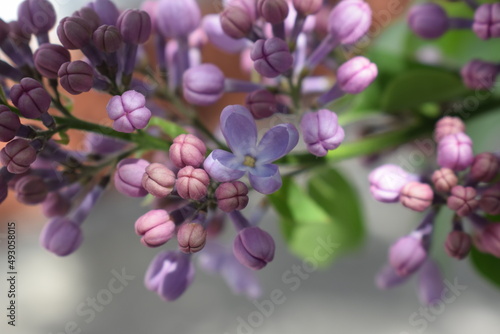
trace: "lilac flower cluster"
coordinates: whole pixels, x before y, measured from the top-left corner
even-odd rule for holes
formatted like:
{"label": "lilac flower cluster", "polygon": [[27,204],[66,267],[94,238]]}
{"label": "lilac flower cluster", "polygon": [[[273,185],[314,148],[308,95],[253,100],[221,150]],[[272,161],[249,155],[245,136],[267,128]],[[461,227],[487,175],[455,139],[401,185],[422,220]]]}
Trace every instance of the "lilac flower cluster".
{"label": "lilac flower cluster", "polygon": [[[375,169],[369,176],[371,194],[376,200],[387,203],[399,202],[409,209],[420,212],[428,211],[418,227],[409,234],[392,245],[389,252],[389,265],[383,269],[377,278],[377,285],[382,288],[388,288],[398,285],[415,273],[419,273],[420,279],[423,285],[422,291],[435,291],[435,294],[426,294],[420,298],[427,304],[438,300],[442,291],[439,287],[443,284],[439,269],[429,256],[437,213],[443,206],[454,212],[444,249],[449,256],[460,260],[467,257],[473,244],[480,251],[500,257],[500,224],[488,221],[486,215],[494,216],[500,214],[500,184],[497,179],[500,174],[500,154],[496,152],[485,152],[474,155],[472,141],[465,133],[465,124],[458,118],[446,116],[437,122],[434,132],[434,138],[437,144],[437,161],[438,169],[428,174],[416,175],[408,173],[397,165],[384,165]],[[435,269],[429,270],[425,269],[430,266]],[[469,226],[464,226],[464,222],[468,222]]]}

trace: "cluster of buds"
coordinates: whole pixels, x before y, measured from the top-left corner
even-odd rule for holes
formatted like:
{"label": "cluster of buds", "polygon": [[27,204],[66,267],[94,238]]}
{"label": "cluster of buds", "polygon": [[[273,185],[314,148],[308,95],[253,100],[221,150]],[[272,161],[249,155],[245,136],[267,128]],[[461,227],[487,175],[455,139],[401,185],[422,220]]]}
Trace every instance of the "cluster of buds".
{"label": "cluster of buds", "polygon": [[[369,176],[371,193],[376,200],[388,203],[399,202],[409,209],[420,212],[429,211],[419,226],[408,235],[398,240],[389,250],[389,266],[382,271],[377,278],[377,284],[383,288],[391,287],[402,282],[415,272],[420,272],[421,281],[428,285],[425,291],[437,291],[434,295],[420,298],[428,303],[438,299],[442,290],[434,289],[432,285],[442,285],[441,275],[435,275],[436,265],[431,264],[434,268],[430,274],[423,268],[433,262],[428,256],[437,212],[444,207],[454,212],[454,216],[450,225],[451,229],[444,244],[444,249],[449,256],[460,260],[466,258],[473,245],[480,251],[500,257],[500,224],[488,221],[484,216],[500,214],[500,184],[498,180],[500,173],[500,157],[499,153],[485,152],[474,155],[472,140],[465,133],[465,125],[459,118],[446,116],[439,120],[435,127],[434,136],[437,146],[437,165],[440,167],[430,174],[416,175],[408,173],[397,165],[385,165],[377,168]],[[472,223],[465,229],[464,221]],[[424,277],[432,275],[433,279]]]}

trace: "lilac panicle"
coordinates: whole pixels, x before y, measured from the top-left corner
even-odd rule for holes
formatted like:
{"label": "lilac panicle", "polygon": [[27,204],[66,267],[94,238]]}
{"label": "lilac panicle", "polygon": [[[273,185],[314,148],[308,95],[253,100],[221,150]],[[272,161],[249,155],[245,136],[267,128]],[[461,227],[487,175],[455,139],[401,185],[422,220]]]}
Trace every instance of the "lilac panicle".
{"label": "lilac panicle", "polygon": [[142,185],[148,192],[154,196],[159,198],[168,196],[172,191],[174,187],[176,179],[174,172],[164,165],[159,163],[151,163],[146,169],[144,174],[142,178]]}
{"label": "lilac panicle", "polygon": [[116,189],[121,193],[127,196],[132,197],[143,197],[148,194],[147,190],[142,186],[142,178],[149,163],[145,160],[141,159],[135,159],[129,158],[121,161],[117,166],[115,173],[114,180]]}
{"label": "lilac panicle", "polygon": [[193,67],[184,72],[183,79],[183,94],[185,99],[190,103],[195,105],[204,106],[210,105],[218,101],[224,93],[224,89],[225,77],[223,72],[216,66],[212,64],[201,64],[201,65]]}
{"label": "lilac panicle", "polygon": [[68,218],[62,217],[55,217],[45,225],[40,236],[40,242],[44,248],[59,256],[66,256],[71,254],[79,248],[83,240],[83,235],[80,226]]}
{"label": "lilac panicle", "polygon": [[10,97],[13,103],[19,110],[24,117],[32,119],[38,118],[48,111],[51,103],[51,98],[47,91],[42,86],[39,82],[31,78],[23,78],[20,83],[13,86],[10,91]]}
{"label": "lilac panicle", "polygon": [[426,3],[413,6],[408,15],[408,23],[413,32],[420,37],[426,39],[435,39],[441,37],[449,28],[449,20],[447,14],[441,6],[433,3]]}
{"label": "lilac panicle", "polygon": [[152,210],[139,217],[135,223],[135,231],[137,235],[141,236],[141,243],[148,247],[158,247],[169,241],[175,235],[175,224],[169,215],[167,211],[159,209],[157,210]]}
{"label": "lilac panicle", "polygon": [[0,142],[8,142],[13,139],[16,135],[17,131],[21,128],[21,124],[19,116],[14,113],[6,106],[0,104]]}
{"label": "lilac panicle", "polygon": [[35,161],[36,157],[36,150],[31,146],[29,141],[21,138],[17,138],[9,142],[0,152],[0,161],[7,169],[11,173],[16,174],[20,174],[24,173],[29,170],[31,164]]}
{"label": "lilac panicle", "polygon": [[238,261],[250,269],[259,270],[266,266],[270,262],[274,259],[275,244],[271,235],[265,231],[257,227],[248,227],[241,230],[236,237],[233,244],[233,252]]}
{"label": "lilac panicle", "polygon": [[138,129],[142,129],[147,126],[152,115],[150,110],[146,106],[146,99],[142,94],[133,90],[128,90],[120,96],[115,96],[111,98],[107,105],[106,109],[109,117],[114,121],[113,126],[114,129],[121,132],[130,133]]}
{"label": "lilac panicle", "polygon": [[61,65],[72,60],[69,51],[65,48],[59,45],[51,44],[47,43],[41,45],[37,50],[34,55],[34,63],[37,70],[44,76],[50,79],[56,79],[58,76],[58,72]]}
{"label": "lilac panicle", "polygon": [[220,118],[221,130],[232,153],[218,149],[213,151],[204,162],[204,168],[212,178],[220,182],[227,182],[239,179],[248,171],[250,183],[256,191],[266,194],[272,193],[280,188],[282,183],[278,166],[271,163],[287,154],[297,145],[299,135],[297,129],[291,124],[281,124],[273,127],[265,133],[257,145],[257,128],[252,115],[244,106],[234,105],[224,108]]}
{"label": "lilac panicle", "polygon": [[109,0],[94,0],[93,2],[89,2],[87,6],[95,11],[99,17],[102,24],[109,25],[115,25],[117,21],[120,14],[119,10],[113,2]]}
{"label": "lilac panicle", "polygon": [[396,165],[388,164],[379,167],[372,171],[369,176],[370,187],[370,191],[373,197],[380,202],[391,203],[398,202],[399,200],[401,189],[408,183],[417,180],[417,176],[408,173],[398,166]]}
{"label": "lilac panicle", "polygon": [[185,0],[181,1],[175,0],[160,0],[157,8],[158,12],[157,20],[158,28],[163,35],[168,38],[175,38],[186,37],[199,26],[201,19],[201,14],[199,6],[195,0]]}
{"label": "lilac panicle", "polygon": [[458,133],[445,136],[439,143],[437,153],[437,161],[439,166],[452,169],[452,170],[461,171],[467,168],[472,164],[474,157],[472,147],[472,141],[465,133]]}
{"label": "lilac panicle", "polygon": [[172,162],[176,167],[181,168],[188,166],[198,167],[202,165],[202,164],[205,159],[205,155],[207,150],[206,146],[202,140],[195,136],[191,134],[182,134],[173,139],[173,143],[169,150],[169,157]]}
{"label": "lilac panicle", "polygon": [[492,3],[490,4],[482,4],[476,9],[474,17],[474,21],[472,29],[479,38],[486,40],[492,38],[496,38],[500,37],[500,3]]}
{"label": "lilac panicle", "polygon": [[432,305],[442,300],[443,293],[445,290],[444,280],[440,269],[436,263],[432,260],[428,259],[422,266],[419,272],[418,283],[418,295],[420,302],[424,305]]}
{"label": "lilac panicle", "polygon": [[86,92],[90,91],[93,85],[94,74],[94,70],[90,65],[83,61],[78,60],[71,62],[67,62],[61,65],[58,74],[60,81],[61,86],[68,92],[73,95],[77,95]]}
{"label": "lilac panicle", "polygon": [[336,114],[326,109],[322,109],[315,112],[308,112],[303,115],[300,126],[304,141],[307,144],[307,148],[310,153],[317,156],[325,156],[329,150],[333,150],[340,146],[344,138],[344,130],[338,123],[338,118]]}
{"label": "lilac panicle", "polygon": [[257,72],[266,77],[273,78],[288,71],[293,66],[293,58],[286,42],[279,38],[274,37],[269,39],[256,41],[251,52],[251,57],[254,62],[254,67]]}
{"label": "lilac panicle", "polygon": [[247,47],[249,42],[243,38],[239,39],[235,39],[226,34],[222,28],[219,15],[215,14],[210,14],[205,16],[202,21],[202,27],[211,43],[220,49],[228,53],[238,53],[242,51]]}

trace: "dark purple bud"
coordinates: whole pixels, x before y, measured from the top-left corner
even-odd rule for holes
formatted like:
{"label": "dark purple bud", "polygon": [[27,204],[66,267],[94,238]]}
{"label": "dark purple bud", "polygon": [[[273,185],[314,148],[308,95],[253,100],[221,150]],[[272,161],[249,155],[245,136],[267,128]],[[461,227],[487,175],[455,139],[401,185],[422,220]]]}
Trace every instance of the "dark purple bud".
{"label": "dark purple bud", "polygon": [[236,39],[240,39],[249,36],[252,31],[253,21],[251,17],[248,12],[236,6],[230,6],[221,13],[220,18],[221,26],[224,32],[229,36]]}
{"label": "dark purple bud", "polygon": [[95,11],[99,17],[102,24],[109,25],[115,25],[120,14],[119,10],[113,2],[109,0],[96,0],[89,3],[87,6]]}
{"label": "dark purple bud", "polygon": [[409,26],[414,33],[424,39],[436,39],[442,36],[449,28],[449,20],[447,14],[441,6],[433,3],[426,3],[413,6],[410,10],[408,16],[408,22]]}
{"label": "dark purple bud", "polygon": [[109,137],[104,135],[88,132],[86,135],[84,144],[87,151],[91,152],[95,154],[104,155],[115,153],[119,151],[124,148],[127,144],[127,142],[117,139],[113,137]]}
{"label": "dark purple bud", "polygon": [[500,185],[498,183],[484,191],[480,199],[479,204],[480,208],[487,213],[491,215],[500,215]]}
{"label": "dark purple bud", "polygon": [[434,194],[433,190],[428,184],[417,182],[410,182],[403,187],[401,191],[400,198],[400,202],[406,207],[412,210],[416,211],[421,212],[425,210],[431,206],[433,200]]}
{"label": "dark purple bud", "polygon": [[0,104],[0,141],[4,142],[8,142],[15,137],[17,132],[21,126],[21,122],[20,121],[19,116],[14,113],[6,106]]}
{"label": "dark purple bud", "polygon": [[84,19],[89,25],[92,32],[93,32],[101,25],[101,21],[95,10],[89,7],[84,7],[79,10],[74,12],[72,16],[74,17],[78,17]]}
{"label": "dark purple bud", "polygon": [[249,41],[245,39],[235,39],[229,36],[223,31],[220,20],[219,15],[213,14],[205,15],[202,22],[202,27],[211,43],[220,49],[229,53],[239,53],[245,49],[248,45]]}
{"label": "dark purple bud", "polygon": [[141,44],[146,42],[151,34],[152,27],[151,20],[149,16],[145,11],[137,10],[126,10],[119,17],[117,22],[117,26],[123,38],[123,41],[127,43],[136,45]]}
{"label": "dark purple bud", "polygon": [[59,217],[65,216],[69,211],[71,207],[71,203],[70,200],[59,192],[50,192],[47,196],[42,205],[42,211],[44,215],[48,218]]}
{"label": "dark purple bud", "polygon": [[458,178],[454,171],[448,168],[442,168],[435,171],[432,176],[432,180],[435,187],[438,192],[448,193],[452,188],[458,184]]}
{"label": "dark purple bud", "polygon": [[123,194],[130,197],[145,197],[148,193],[142,185],[142,178],[146,170],[147,166],[149,166],[149,162],[145,160],[141,159],[135,159],[129,158],[121,161],[117,166],[114,177],[115,186],[118,191]]}
{"label": "dark purple bud", "polygon": [[248,194],[248,188],[243,182],[239,181],[221,183],[215,192],[215,196],[217,200],[217,204],[220,209],[225,212],[229,212],[237,210],[243,210],[247,205],[249,201]]}
{"label": "dark purple bud", "polygon": [[273,260],[275,251],[275,244],[271,235],[265,231],[257,227],[249,227],[241,230],[236,237],[233,244],[233,252],[238,261],[242,264],[251,269],[258,270],[264,267]]}
{"label": "dark purple bud", "polygon": [[[9,22],[10,31],[9,36],[13,41],[14,43],[18,45],[23,44],[29,44],[31,39],[31,34],[27,28],[26,30],[23,26],[22,27],[18,21],[13,21]],[[2,40],[1,35],[0,34],[0,44]],[[1,22],[3,22],[4,21],[0,21],[0,28],[1,26]],[[1,32],[1,27],[0,30]]]}
{"label": "dark purple bud", "polygon": [[159,163],[151,163],[146,169],[142,179],[142,185],[148,192],[154,196],[159,198],[168,196],[172,191],[174,187],[176,181],[176,177],[173,171],[164,165]]}
{"label": "dark purple bud", "polygon": [[472,147],[472,140],[465,133],[457,133],[445,136],[439,143],[437,153],[437,161],[439,166],[449,168],[458,171],[464,170],[472,164],[474,157]]}
{"label": "dark purple bud", "polygon": [[206,196],[208,190],[208,186],[210,182],[210,179],[206,171],[202,169],[197,169],[191,166],[186,166],[179,171],[177,176],[176,187],[178,193],[180,197],[186,199],[199,200]]}
{"label": "dark purple bud", "polygon": [[108,53],[113,53],[119,50],[122,44],[123,40],[119,30],[115,26],[101,25],[93,34],[93,41],[97,48],[101,51]]}
{"label": "dark purple bud", "polygon": [[60,81],[61,86],[68,92],[73,95],[77,95],[86,92],[90,91],[93,85],[94,71],[90,65],[83,61],[78,60],[76,61],[63,63],[59,70],[58,74]]}
{"label": "dark purple bud", "polygon": [[34,61],[36,69],[44,76],[50,79],[56,79],[58,76],[58,72],[62,64],[71,61],[71,56],[68,50],[62,46],[53,44],[45,43],[40,46],[37,50],[34,55]]}
{"label": "dark purple bud", "polygon": [[11,88],[10,95],[12,102],[19,110],[24,117],[32,119],[38,118],[48,111],[51,103],[51,98],[47,91],[42,86],[39,82],[31,78],[23,78],[20,83],[15,85]]}
{"label": "dark purple bud", "polygon": [[277,77],[290,69],[293,64],[293,57],[290,52],[286,42],[279,38],[274,37],[266,40],[259,40],[255,43],[251,53],[251,57],[254,62],[254,67],[257,72],[266,77],[271,78]]}
{"label": "dark purple bud", "polygon": [[469,254],[471,247],[472,243],[472,239],[469,234],[462,231],[455,230],[448,234],[447,238],[445,242],[445,249],[447,254],[451,257],[461,260],[465,258]]}
{"label": "dark purple bud", "polygon": [[423,246],[421,237],[416,235],[410,235],[399,239],[396,243],[391,246],[389,253],[389,262],[399,276],[406,276],[410,275],[420,268],[426,259],[427,257],[427,252]]}
{"label": "dark purple bud", "polygon": [[177,237],[179,248],[182,252],[187,253],[194,253],[198,252],[204,248],[206,242],[207,232],[205,228],[201,224],[197,223],[184,223],[179,229],[177,233]]}
{"label": "dark purple bud", "polygon": [[257,8],[260,15],[268,22],[272,24],[277,24],[283,22],[287,18],[289,11],[288,5],[287,1],[283,0],[257,0]]}
{"label": "dark purple bud", "polygon": [[160,0],[157,10],[158,14],[157,19],[158,28],[163,35],[168,38],[175,38],[186,37],[199,26],[201,19],[201,12],[197,1],[193,0],[185,0],[181,1],[175,0]]}
{"label": "dark purple bud", "polygon": [[36,175],[27,175],[22,177],[15,183],[15,187],[16,197],[18,201],[24,204],[31,205],[36,205],[42,203],[46,199],[48,192],[47,186],[46,185],[42,178]]}
{"label": "dark purple bud", "polygon": [[138,129],[142,129],[147,126],[152,115],[150,110],[146,106],[146,97],[140,93],[133,90],[128,90],[120,96],[118,95],[111,98],[106,107],[107,112],[109,117],[114,121],[113,128],[117,131],[126,133],[130,133]]}
{"label": "dark purple bud", "polygon": [[206,150],[206,146],[202,140],[195,136],[191,134],[181,134],[175,138],[171,147],[170,146],[169,155],[170,159],[176,167],[181,168],[188,166],[198,167],[202,164],[205,159]]}
{"label": "dark purple bud", "polygon": [[343,128],[338,123],[338,116],[333,112],[326,109],[322,109],[315,112],[308,112],[303,115],[300,125],[304,140],[310,153],[317,156],[325,156],[329,150],[333,150],[340,146],[345,136]]}
{"label": "dark purple bud", "polygon": [[489,182],[493,180],[498,174],[500,170],[500,163],[498,157],[491,153],[487,152],[476,155],[472,164],[469,176],[473,180],[477,182]]}
{"label": "dark purple bud", "polygon": [[157,247],[162,245],[169,241],[174,236],[175,230],[175,224],[170,217],[167,211],[163,210],[152,210],[137,219],[135,223],[135,231],[137,235],[141,236],[141,243],[148,247]]}
{"label": "dark purple bud", "polygon": [[29,169],[31,164],[36,160],[36,151],[30,144],[30,142],[24,139],[19,138],[13,140],[6,145],[0,152],[0,161],[7,169],[10,173],[17,174],[21,174],[25,172]]}
{"label": "dark purple bud", "polygon": [[489,62],[482,61],[477,59],[473,59],[466,64],[461,70],[462,79],[466,87],[470,89],[491,90],[495,85],[496,78],[499,72],[499,65]]}
{"label": "dark purple bud", "polygon": [[337,80],[340,87],[344,92],[351,94],[358,94],[365,90],[376,78],[378,74],[377,66],[368,59],[361,56],[356,56],[340,66],[337,72]]}
{"label": "dark purple bud", "polygon": [[479,248],[495,256],[496,257],[500,258],[500,223],[490,223],[482,229],[478,236],[478,240],[481,245]]}
{"label": "dark purple bud", "polygon": [[59,256],[66,256],[71,254],[79,248],[83,240],[83,237],[81,229],[79,225],[67,218],[62,217],[58,217],[49,221],[44,227],[40,236],[40,242],[45,249]]}
{"label": "dark purple bud", "polygon": [[362,0],[343,0],[338,3],[331,12],[328,21],[328,31],[336,40],[342,44],[354,44],[359,40],[367,33],[372,21],[372,12],[368,3]]}
{"label": "dark purple bud", "polygon": [[448,197],[447,202],[448,208],[456,212],[459,216],[463,217],[469,215],[476,210],[479,204],[478,200],[476,199],[477,193],[475,189],[471,187],[465,187],[458,185],[451,189],[451,195]]}
{"label": "dark purple bud", "polygon": [[25,0],[18,6],[18,23],[26,30],[35,35],[47,33],[56,23],[56,13],[51,3],[46,0]]}
{"label": "dark purple bud", "polygon": [[434,138],[437,143],[440,143],[441,139],[450,134],[463,133],[465,132],[465,125],[461,119],[457,117],[445,116],[438,121],[435,126],[434,134]]}
{"label": "dark purple bud", "polygon": [[92,35],[92,30],[89,22],[79,17],[66,17],[61,20],[57,28],[57,34],[61,42],[64,47],[70,50],[81,49],[88,45],[91,39]]}
{"label": "dark purple bud", "polygon": [[490,4],[483,4],[478,7],[475,12],[474,18],[474,22],[472,28],[476,35],[481,39],[486,40],[492,38],[496,38],[500,37],[500,3],[494,3]]}
{"label": "dark purple bud", "polygon": [[241,9],[247,13],[253,21],[256,21],[258,18],[257,1],[255,0],[224,0],[225,8],[233,7],[237,7]]}
{"label": "dark purple bud", "polygon": [[216,66],[212,64],[203,64],[191,68],[184,72],[183,79],[183,96],[188,102],[195,105],[204,106],[210,105],[218,101],[224,93],[225,83],[225,77],[223,72]]}
{"label": "dark purple bud", "polygon": [[323,0],[293,0],[293,3],[294,7],[299,14],[300,15],[305,16],[313,14],[315,14],[320,11],[321,8],[323,4]]}
{"label": "dark purple bud", "polygon": [[266,118],[271,116],[278,111],[276,96],[266,89],[262,89],[251,93],[247,95],[245,103],[247,107],[250,111],[255,119],[261,119]]}

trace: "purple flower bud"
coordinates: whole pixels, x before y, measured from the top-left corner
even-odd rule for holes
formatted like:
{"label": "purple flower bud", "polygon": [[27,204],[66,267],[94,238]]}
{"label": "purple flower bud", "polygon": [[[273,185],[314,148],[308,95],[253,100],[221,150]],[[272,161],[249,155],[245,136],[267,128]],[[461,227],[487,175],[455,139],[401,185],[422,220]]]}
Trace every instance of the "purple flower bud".
{"label": "purple flower bud", "polygon": [[421,267],[427,257],[427,251],[423,246],[421,237],[414,235],[410,235],[400,238],[397,242],[391,246],[389,253],[389,261],[391,265],[399,276],[409,276]]}
{"label": "purple flower bud", "polygon": [[275,251],[275,244],[271,235],[265,231],[257,227],[249,227],[241,230],[236,237],[233,244],[233,252],[238,261],[242,264],[251,269],[258,270],[264,267],[273,260]]}
{"label": "purple flower bud", "polygon": [[145,276],[145,285],[149,290],[154,291],[166,301],[173,301],[179,298],[187,289],[191,283],[194,277],[195,269],[190,259],[190,256],[181,252],[170,252],[166,251],[158,254],[153,260],[149,266]]}
{"label": "purple flower bud", "polygon": [[121,193],[127,196],[132,197],[145,197],[148,193],[142,185],[142,178],[146,170],[149,165],[148,161],[141,159],[135,159],[129,158],[121,161],[117,166],[115,173],[114,180],[116,189]]}
{"label": "purple flower bud", "polygon": [[82,232],[80,226],[67,218],[62,217],[58,217],[49,221],[44,227],[40,236],[40,242],[45,249],[59,256],[66,256],[71,254],[79,248],[83,240]]}
{"label": "purple flower bud", "polygon": [[284,40],[274,37],[266,40],[259,40],[255,43],[251,53],[251,57],[254,62],[254,67],[257,72],[266,77],[271,78],[277,77],[290,69],[293,64],[293,57],[290,52],[287,44]]}
{"label": "purple flower bud", "polygon": [[378,74],[377,66],[368,59],[362,56],[358,56],[351,59],[339,67],[337,74],[337,80],[340,87],[344,92],[351,94],[358,94],[365,90],[375,79]]}
{"label": "purple flower bud", "polygon": [[498,183],[484,191],[479,201],[480,208],[488,214],[493,215],[500,215],[500,185]]}
{"label": "purple flower bud", "polygon": [[443,295],[445,288],[441,271],[435,262],[429,259],[422,265],[419,273],[418,284],[418,294],[420,302],[424,305],[432,305],[440,301]]}
{"label": "purple flower bud", "polygon": [[341,0],[331,12],[328,21],[328,31],[336,40],[342,44],[354,44],[366,34],[371,24],[372,11],[368,3],[362,0]]}
{"label": "purple flower bud", "polygon": [[397,274],[392,266],[386,264],[380,271],[375,278],[375,282],[376,286],[380,289],[389,289],[393,287],[397,286],[405,282],[409,277],[402,277]]}
{"label": "purple flower bud", "polygon": [[66,17],[61,20],[57,28],[57,34],[62,45],[66,48],[70,50],[81,49],[86,46],[90,42],[93,32],[91,28],[90,23],[84,19],[79,17]]}
{"label": "purple flower bud", "polygon": [[164,165],[159,163],[151,163],[146,169],[144,174],[142,178],[142,185],[148,192],[154,196],[159,198],[168,196],[172,191],[174,187],[176,179],[174,172]]}
{"label": "purple flower bud", "polygon": [[307,145],[307,148],[310,153],[317,156],[325,156],[328,152],[328,150],[334,150],[341,144],[344,138],[344,130],[338,123],[338,118],[336,114],[326,109],[322,109],[316,112],[308,112],[303,115],[300,125],[304,140]]}
{"label": "purple flower bud", "polygon": [[46,43],[41,45],[37,50],[34,55],[34,61],[36,69],[44,76],[50,79],[55,79],[58,77],[57,74],[62,64],[71,61],[71,56],[68,50],[62,46],[53,44]]}
{"label": "purple flower bud", "polygon": [[138,45],[146,42],[151,34],[152,27],[151,20],[149,16],[145,11],[137,10],[130,10],[130,9],[123,12],[118,19],[117,23],[117,27],[122,35],[124,42],[131,44]]}
{"label": "purple flower bud", "polygon": [[85,20],[89,25],[92,32],[93,32],[101,25],[101,21],[99,16],[98,15],[95,10],[89,7],[84,7],[79,10],[74,12],[72,16],[81,18]]}
{"label": "purple flower bud", "polygon": [[205,159],[206,147],[203,141],[197,137],[191,134],[181,134],[174,139],[173,143],[170,148],[169,153],[169,157],[172,162],[176,167],[181,168],[188,166],[198,167],[202,164]]}
{"label": "purple flower bud", "polygon": [[141,243],[148,247],[158,247],[166,243],[174,236],[175,230],[175,224],[170,217],[167,211],[163,210],[151,210],[137,219],[135,223],[135,231],[138,236],[141,236]]}
{"label": "purple flower bud", "polygon": [[451,189],[451,194],[447,200],[447,204],[450,209],[454,211],[460,216],[467,216],[477,209],[479,203],[477,199],[476,200],[477,193],[475,189],[471,187],[465,187],[458,185]]}
{"label": "purple flower bud", "polygon": [[197,169],[191,166],[186,166],[179,171],[177,176],[176,187],[178,193],[180,197],[186,199],[199,200],[207,195],[208,187],[210,179],[207,173],[202,169]]}
{"label": "purple flower bud", "polygon": [[448,193],[452,188],[458,184],[458,179],[456,175],[453,170],[446,168],[442,168],[435,171],[432,176],[432,180],[435,187],[438,192]]}
{"label": "purple flower bud", "polygon": [[422,183],[418,182],[410,182],[403,187],[400,194],[400,202],[406,207],[412,210],[421,212],[425,210],[432,204],[434,193],[431,187],[427,184]]}
{"label": "purple flower bud", "polygon": [[177,238],[180,250],[185,253],[194,253],[198,252],[204,248],[206,242],[207,232],[205,228],[201,224],[197,223],[187,223],[182,225],[179,229],[177,234]]}
{"label": "purple flower bud", "polygon": [[257,20],[259,14],[257,8],[257,1],[255,0],[224,0],[225,6],[225,8],[233,7],[237,7],[246,12],[246,14],[250,17],[253,22]]}
{"label": "purple flower bud", "polygon": [[219,15],[213,14],[205,15],[202,22],[202,27],[211,43],[220,49],[226,52],[231,53],[239,53],[247,47],[248,43],[247,39],[235,39],[229,36],[223,31],[220,20]]}
{"label": "purple flower bud", "polygon": [[14,113],[6,106],[0,104],[0,141],[4,142],[8,142],[15,137],[17,132],[21,126],[20,118]]}
{"label": "purple flower bud", "polygon": [[0,152],[0,161],[7,169],[10,173],[17,174],[21,174],[29,170],[30,166],[36,159],[36,151],[30,144],[30,142],[24,139],[19,138],[13,140],[6,145]]}
{"label": "purple flower bud", "polygon": [[305,16],[315,14],[321,10],[323,4],[323,0],[293,0],[293,5],[296,10],[299,14],[300,15]]}
{"label": "purple flower bud", "polygon": [[461,133],[465,132],[465,125],[461,119],[457,117],[446,116],[442,118],[436,123],[434,133],[434,139],[438,144],[441,140],[441,139],[448,135],[452,134]]}
{"label": "purple flower bud", "polygon": [[387,164],[379,167],[372,171],[369,176],[370,190],[374,198],[380,202],[391,203],[398,202],[402,188],[408,183],[417,179],[414,175],[409,174],[397,165]]}
{"label": "purple flower bud", "polygon": [[268,22],[272,24],[276,24],[281,23],[287,18],[289,11],[288,5],[287,1],[283,0],[257,0],[257,8],[260,15]]}
{"label": "purple flower bud", "polygon": [[490,223],[481,230],[478,236],[478,240],[481,245],[481,249],[495,256],[500,258],[500,223]]}
{"label": "purple flower bud", "polygon": [[146,107],[145,108],[146,102],[145,96],[133,90],[129,90],[121,95],[112,97],[108,103],[106,109],[110,118],[114,120],[113,127],[115,130],[126,133],[130,133],[138,129],[142,129],[147,126],[152,115],[150,110]]}
{"label": "purple flower bud", "polygon": [[437,153],[437,161],[439,166],[448,168],[459,171],[464,170],[472,164],[474,157],[472,147],[472,141],[465,133],[457,133],[455,134],[451,134],[443,137],[439,143]]}
{"label": "purple flower bud", "polygon": [[[9,36],[16,45],[18,45],[25,44],[25,45],[29,44],[29,43],[31,39],[31,33],[27,31],[24,27],[20,25],[18,21],[12,21],[8,23],[10,28]],[[0,32],[0,44],[2,40],[1,34]]]}
{"label": "purple flower bud", "polygon": [[119,30],[115,26],[101,25],[93,34],[93,41],[97,48],[101,51],[107,53],[113,53],[119,50],[122,44],[123,40]]}
{"label": "purple flower bud", "polygon": [[493,3],[491,4],[483,4],[478,7],[475,12],[473,25],[472,29],[478,37],[484,40],[500,37],[500,3]]}
{"label": "purple flower bud", "polygon": [[248,193],[248,188],[243,182],[237,181],[221,183],[215,192],[215,196],[217,200],[217,204],[220,209],[225,212],[229,212],[237,210],[241,210],[245,208],[249,202]]}
{"label": "purple flower bud", "polygon": [[473,90],[477,89],[482,90],[490,90],[494,87],[496,78],[499,72],[499,68],[497,64],[489,62],[482,61],[477,59],[473,59],[466,64],[461,70],[462,79],[466,87]]}
{"label": "purple flower bud", "polygon": [[24,204],[31,205],[36,205],[42,203],[46,199],[48,192],[47,186],[46,185],[41,177],[34,175],[27,175],[20,178],[15,184],[16,197],[18,201]]}
{"label": "purple flower bud", "polygon": [[244,10],[237,6],[229,6],[221,13],[220,18],[221,26],[224,32],[229,36],[233,38],[238,39],[244,38],[250,35],[252,31],[253,23],[252,17]]}
{"label": "purple flower bud", "polygon": [[58,72],[59,77],[61,86],[72,95],[78,95],[84,92],[89,92],[93,85],[94,71],[90,65],[83,61],[77,60],[78,61],[68,62],[62,64]]}
{"label": "purple flower bud", "polygon": [[424,39],[435,39],[441,37],[449,28],[449,20],[446,13],[442,7],[433,3],[426,3],[413,6],[410,10],[408,16],[408,23],[411,29],[415,34]]}
{"label": "purple flower bud", "polygon": [[247,107],[250,111],[255,119],[261,119],[266,118],[271,116],[278,111],[277,104],[276,96],[266,89],[262,89],[253,92],[247,95],[245,103]]}
{"label": "purple flower bud", "polygon": [[71,207],[71,203],[68,199],[59,192],[50,192],[47,196],[42,205],[42,211],[44,215],[48,218],[59,217],[65,216],[69,211]]}
{"label": "purple flower bud", "polygon": [[472,164],[470,174],[469,173],[470,178],[477,182],[490,182],[496,177],[500,170],[500,165],[499,160],[494,154],[486,152],[487,153],[482,153],[475,156]]}
{"label": "purple flower bud", "polygon": [[193,67],[184,72],[183,79],[183,96],[188,102],[195,105],[204,106],[210,105],[218,101],[224,93],[224,89],[225,77],[223,72],[216,66],[212,64],[201,64],[201,65]]}
{"label": "purple flower bud", "polygon": [[181,1],[175,0],[160,0],[158,7],[157,25],[160,31],[165,37],[170,38],[186,37],[199,26],[201,19],[201,14],[199,6],[195,0],[185,0]]}
{"label": "purple flower bud", "polygon": [[87,6],[95,11],[99,17],[102,24],[109,25],[115,25],[119,17],[120,13],[116,6],[112,1],[108,0],[95,0],[94,2],[90,2]]}
{"label": "purple flower bud", "polygon": [[472,243],[472,239],[469,234],[462,231],[455,230],[449,233],[445,242],[445,249],[447,254],[451,257],[461,260],[465,258],[469,254],[471,247]]}
{"label": "purple flower bud", "polygon": [[32,119],[38,118],[48,111],[51,103],[51,98],[47,91],[42,86],[39,82],[31,78],[23,78],[20,83],[15,85],[11,88],[10,95],[12,102],[19,110],[24,117]]}
{"label": "purple flower bud", "polygon": [[55,24],[56,20],[56,13],[51,3],[46,0],[25,0],[18,6],[18,23],[27,31],[36,35],[43,33],[47,33]]}

